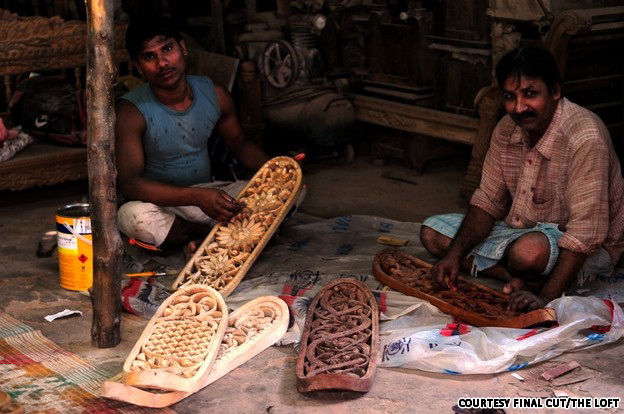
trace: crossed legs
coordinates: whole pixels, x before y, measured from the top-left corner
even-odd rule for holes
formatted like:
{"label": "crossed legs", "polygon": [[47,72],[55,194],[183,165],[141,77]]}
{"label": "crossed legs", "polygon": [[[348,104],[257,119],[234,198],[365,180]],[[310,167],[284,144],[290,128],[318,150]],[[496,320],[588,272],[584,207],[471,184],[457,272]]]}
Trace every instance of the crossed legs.
{"label": "crossed legs", "polygon": [[[542,232],[529,232],[519,237],[508,245],[501,261],[492,267],[479,271],[483,275],[496,278],[507,282],[504,288],[505,293],[521,290],[539,291],[546,278],[541,274],[546,268],[550,255],[550,247],[548,238]],[[426,226],[422,226],[420,236],[423,246],[433,255],[440,258],[444,256],[450,247],[452,239]],[[470,272],[473,264],[473,256],[467,256],[459,263],[463,271]]]}

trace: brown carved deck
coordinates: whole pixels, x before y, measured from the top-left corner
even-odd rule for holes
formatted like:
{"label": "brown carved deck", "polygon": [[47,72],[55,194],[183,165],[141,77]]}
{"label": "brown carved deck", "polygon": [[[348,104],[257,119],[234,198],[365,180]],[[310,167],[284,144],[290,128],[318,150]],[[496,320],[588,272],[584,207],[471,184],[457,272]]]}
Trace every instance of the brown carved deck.
{"label": "brown carved deck", "polygon": [[378,309],[377,304],[370,290],[360,282],[350,279],[337,279],[326,285],[314,298],[308,310],[296,368],[298,392],[307,392],[321,390],[341,390],[366,392],[371,388],[375,373],[377,361],[378,335]]}
{"label": "brown carved deck", "polygon": [[389,287],[407,295],[417,297],[429,302],[443,312],[474,326],[487,326],[517,328],[523,328],[540,325],[551,325],[556,323],[556,314],[554,309],[548,308],[539,309],[526,313],[516,312],[505,308],[509,299],[508,295],[474,282],[459,275],[457,282],[457,291],[452,291],[437,283],[431,278],[430,269],[432,265],[397,249],[386,249],[375,256],[373,266],[373,273],[377,280]]}

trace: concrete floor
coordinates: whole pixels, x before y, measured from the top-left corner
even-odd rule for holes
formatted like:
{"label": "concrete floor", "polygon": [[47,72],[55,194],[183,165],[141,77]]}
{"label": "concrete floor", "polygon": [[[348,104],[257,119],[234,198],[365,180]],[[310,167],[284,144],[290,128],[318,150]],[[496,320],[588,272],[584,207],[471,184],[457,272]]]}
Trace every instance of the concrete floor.
{"label": "concrete floor", "polygon": [[[600,397],[624,397],[624,373],[621,362],[624,340],[615,343],[592,350],[563,355],[553,360],[519,371],[526,381],[520,382],[508,373],[493,375],[453,376],[403,369],[378,369],[372,390],[364,395],[344,392],[300,394],[295,389],[295,365],[297,356],[292,347],[272,347],[210,386],[172,407],[180,413],[200,413],[215,409],[238,413],[325,413],[328,409],[335,413],[369,412],[416,413],[450,413],[460,397],[481,397],[552,396],[552,389],[537,378],[545,369],[573,359],[593,371],[595,378],[563,388],[573,395]],[[0,279],[0,309],[36,329],[66,349],[78,354],[91,363],[113,374],[120,372],[124,360],[148,321],[125,313],[122,322],[122,342],[113,349],[99,349],[92,346],[90,332],[92,314],[90,301],[87,296],[60,288],[56,254],[49,258],[36,258],[35,253],[40,235],[54,227],[56,209],[67,204],[85,201],[87,191],[85,182],[13,193],[0,193],[0,266],[3,270]],[[300,211],[322,217],[333,217],[345,214],[366,214],[386,217],[401,221],[420,221],[432,214],[446,212],[463,212],[467,203],[459,194],[458,183],[465,173],[468,161],[468,149],[466,156],[431,162],[421,176],[395,162],[390,162],[383,166],[375,165],[367,154],[358,155],[354,163],[346,165],[333,162],[306,163],[304,171],[309,193]],[[83,311],[83,317],[46,322],[43,317],[66,308]],[[389,179],[382,176],[394,176],[402,179]]]}

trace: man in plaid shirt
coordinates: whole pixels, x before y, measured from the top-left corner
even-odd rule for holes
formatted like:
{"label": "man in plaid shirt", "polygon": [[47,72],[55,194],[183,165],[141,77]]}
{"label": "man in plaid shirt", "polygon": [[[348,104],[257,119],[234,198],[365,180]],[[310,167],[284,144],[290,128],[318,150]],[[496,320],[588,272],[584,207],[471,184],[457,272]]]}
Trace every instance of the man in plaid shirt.
{"label": "man in plaid shirt", "polygon": [[562,83],[555,60],[547,50],[535,47],[523,47],[511,51],[501,59],[496,68],[496,77],[502,91],[506,115],[495,128],[484,164],[480,186],[473,195],[467,215],[449,214],[430,217],[422,224],[421,241],[428,251],[442,259],[432,267],[432,274],[437,281],[453,287],[460,269],[505,280],[504,292],[511,294],[510,309],[528,311],[542,307],[565,292],[575,279],[580,283],[589,279],[610,274],[624,251],[624,180],[607,128],[595,114],[571,102],[562,96]]}

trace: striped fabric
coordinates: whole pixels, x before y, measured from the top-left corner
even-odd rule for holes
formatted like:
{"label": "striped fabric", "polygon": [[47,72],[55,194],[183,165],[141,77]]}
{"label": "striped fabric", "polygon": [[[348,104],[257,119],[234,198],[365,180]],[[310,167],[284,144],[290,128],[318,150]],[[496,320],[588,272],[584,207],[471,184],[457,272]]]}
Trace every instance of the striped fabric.
{"label": "striped fabric", "polygon": [[15,402],[23,405],[27,413],[65,414],[72,413],[124,413],[128,414],[141,413],[176,413],[170,409],[156,409],[146,408],[98,397],[104,380],[110,378],[109,374],[91,365],[74,353],[64,350],[44,336],[38,330],[34,330],[6,314],[0,311],[0,390],[9,393]]}
{"label": "striped fabric", "polygon": [[531,228],[539,222],[558,224],[560,229],[565,232],[559,241],[559,247],[589,255],[602,245],[617,258],[624,249],[624,185],[619,162],[615,153],[606,127],[595,114],[562,97],[547,132],[534,147],[530,147],[521,129],[507,115],[500,121],[493,134],[489,150],[484,163],[481,184],[471,199],[471,204],[479,207],[513,228]]}

